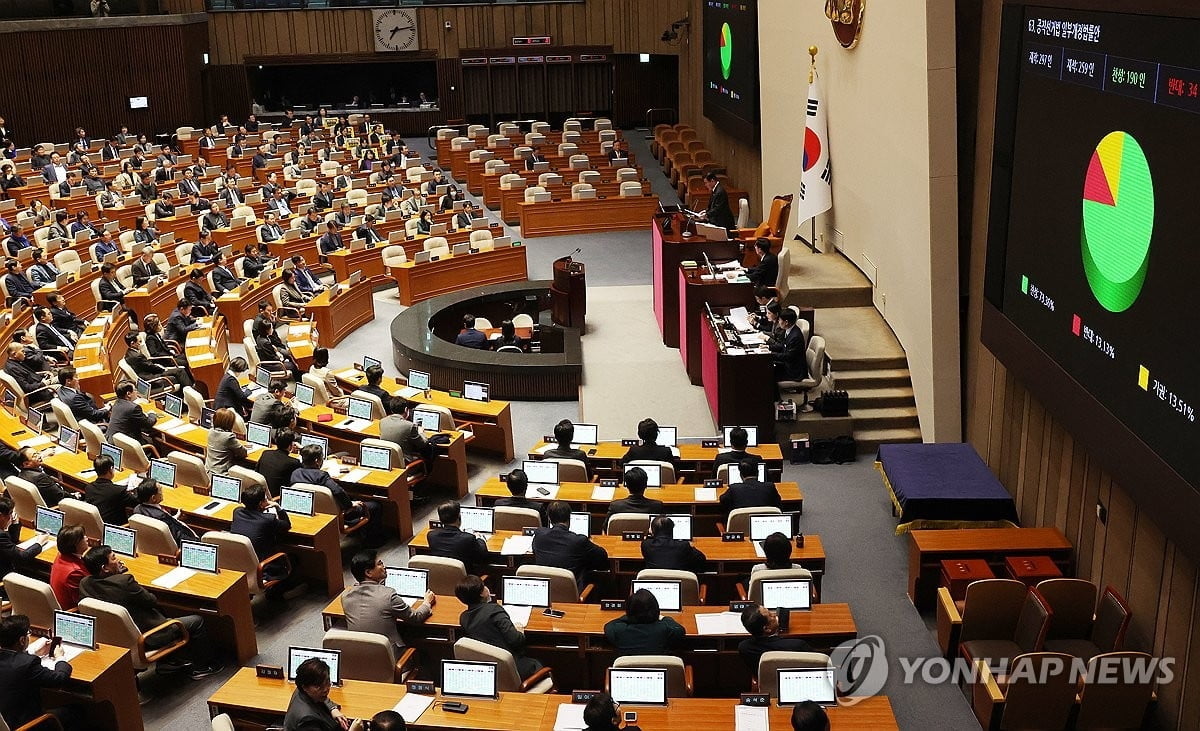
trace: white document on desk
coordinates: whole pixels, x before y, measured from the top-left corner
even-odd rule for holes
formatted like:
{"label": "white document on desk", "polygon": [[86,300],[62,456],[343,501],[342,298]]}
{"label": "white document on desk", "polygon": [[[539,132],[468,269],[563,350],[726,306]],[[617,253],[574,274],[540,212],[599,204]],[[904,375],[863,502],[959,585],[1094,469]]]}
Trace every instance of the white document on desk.
{"label": "white document on desk", "polygon": [[711,488],[699,487],[694,489],[694,502],[714,502],[718,500],[717,492],[717,488]]}
{"label": "white document on desk", "polygon": [[765,558],[765,552],[762,545],[762,541],[758,541],[750,540],[751,543],[755,551],[756,555],[760,558]]}
{"label": "white document on desk", "polygon": [[394,707],[393,710],[401,715],[407,724],[414,724],[425,711],[431,706],[435,699],[433,696],[426,696],[413,693],[406,693]]}
{"label": "white document on desk", "polygon": [[44,534],[39,534],[17,544],[17,547],[22,550],[26,550],[36,544],[40,544]]}
{"label": "white document on desk", "polygon": [[749,634],[742,625],[739,613],[727,611],[723,612],[695,614],[698,635],[745,635]]}
{"label": "white document on desk", "polygon": [[371,474],[371,470],[360,468],[354,468],[349,471],[342,477],[339,479],[349,482],[360,482],[367,478]]}
{"label": "white document on desk", "polygon": [[174,429],[187,423],[178,418],[172,417],[155,424],[161,431],[169,432]]}
{"label": "white document on desk", "polygon": [[406,399],[411,400],[419,396],[423,395],[424,392],[418,389],[406,386],[399,391],[398,395]]}
{"label": "white document on desk", "polygon": [[357,432],[361,432],[371,425],[372,421],[363,419],[350,418],[338,424],[337,427]]}
{"label": "white document on desk", "polygon": [[501,550],[501,555],[523,555],[532,552],[532,548],[533,536],[508,536],[504,541]]}
{"label": "white document on desk", "polygon": [[190,423],[181,421],[179,424],[164,429],[162,430],[173,436],[180,436],[190,432],[200,427]]}
{"label": "white document on desk", "polygon": [[735,710],[735,731],[769,731],[769,708],[762,706],[752,706],[736,705]]}
{"label": "white document on desk", "polygon": [[587,728],[583,715],[585,706],[581,704],[572,704],[564,703],[558,706],[556,719],[554,726],[554,731],[582,731]]}
{"label": "white document on desk", "polygon": [[615,487],[597,486],[592,491],[591,500],[600,501],[612,501],[615,496]]}
{"label": "white document on desk", "polygon": [[173,588],[179,584],[196,574],[195,570],[182,567],[177,567],[150,582],[152,585],[162,588],[169,589]]}
{"label": "white document on desk", "polygon": [[527,626],[532,612],[532,607],[528,606],[508,605],[503,603],[502,607],[506,612],[514,625],[522,626]]}
{"label": "white document on desk", "polygon": [[766,334],[756,332],[754,333],[739,333],[739,340],[743,345],[750,346],[760,345],[766,343],[768,339]]}
{"label": "white document on desk", "polygon": [[51,437],[39,434],[39,435],[19,441],[17,445],[21,448],[30,447],[39,448],[51,445],[55,442]]}

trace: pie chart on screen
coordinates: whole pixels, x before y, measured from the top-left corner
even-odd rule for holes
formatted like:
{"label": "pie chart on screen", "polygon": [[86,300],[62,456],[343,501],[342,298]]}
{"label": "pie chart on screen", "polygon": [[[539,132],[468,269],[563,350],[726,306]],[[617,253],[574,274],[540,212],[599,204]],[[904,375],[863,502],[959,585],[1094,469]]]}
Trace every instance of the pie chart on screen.
{"label": "pie chart on screen", "polygon": [[720,46],[719,44],[721,66],[724,79],[728,80],[730,78],[732,63],[732,33],[730,24],[726,23],[721,26]]}
{"label": "pie chart on screen", "polygon": [[1085,178],[1082,205],[1082,256],[1085,275],[1094,297],[1109,312],[1124,312],[1135,302],[1141,292],[1146,276],[1154,224],[1155,203],[1151,170],[1141,146],[1133,136],[1123,131],[1114,131],[1104,137],[1093,152]]}

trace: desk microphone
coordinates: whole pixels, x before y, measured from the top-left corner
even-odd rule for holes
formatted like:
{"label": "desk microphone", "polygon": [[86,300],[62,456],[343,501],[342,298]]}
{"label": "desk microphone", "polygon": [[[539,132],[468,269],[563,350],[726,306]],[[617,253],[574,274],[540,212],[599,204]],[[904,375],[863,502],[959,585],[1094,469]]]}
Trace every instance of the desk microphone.
{"label": "desk microphone", "polygon": [[572,252],[565,257],[569,259],[571,258],[575,255],[581,253],[582,250],[581,247],[576,249]]}

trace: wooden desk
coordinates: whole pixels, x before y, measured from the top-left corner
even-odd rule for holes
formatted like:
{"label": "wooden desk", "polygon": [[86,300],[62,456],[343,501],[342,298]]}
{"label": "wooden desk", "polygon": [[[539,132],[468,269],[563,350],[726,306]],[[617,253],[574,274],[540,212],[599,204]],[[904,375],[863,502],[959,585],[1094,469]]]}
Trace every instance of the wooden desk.
{"label": "wooden desk", "polygon": [[71,365],[76,368],[82,390],[95,396],[113,393],[119,372],[118,361],[124,357],[127,349],[123,339],[130,329],[129,317],[125,312],[114,318],[106,314],[94,319],[87,327],[76,345]]}
{"label": "wooden desk", "polygon": [[[520,220],[520,205],[525,202],[525,188],[503,189],[499,190],[501,220],[510,225],[517,225]],[[567,177],[563,183],[543,186],[555,201],[572,199],[572,185],[577,181],[573,178]],[[620,197],[621,182],[612,180],[594,183],[597,199],[611,199]],[[639,180],[644,196],[653,193],[649,182]],[[528,187],[537,186],[537,179],[535,175]]]}
{"label": "wooden desk", "polygon": [[431,297],[459,290],[466,287],[528,280],[528,273],[526,249],[522,246],[510,246],[504,248],[457,256],[445,256],[438,260],[419,264],[410,261],[400,265],[391,267],[391,274],[397,284],[401,303],[408,306]]}
{"label": "wooden desk", "polygon": [[101,644],[94,650],[83,652],[71,660],[72,672],[70,682],[61,689],[42,689],[43,708],[79,702],[81,695],[86,701],[87,718],[101,728],[114,731],[141,730],[144,726],[139,704],[133,664],[129,651],[125,648]]}
{"label": "wooden desk", "polygon": [[[726,280],[719,272],[716,279],[704,279],[708,272],[702,268],[684,268],[678,268],[678,333],[680,354],[690,381],[693,385],[703,385],[702,340],[704,336],[702,331],[706,326],[704,317],[706,305],[716,308],[744,306],[753,302],[754,285],[748,281],[735,283]],[[751,399],[742,389],[743,384],[738,384],[735,395],[740,399]],[[733,423],[726,421],[718,421],[718,424]]]}
{"label": "wooden desk", "polygon": [[[242,572],[224,569],[216,574],[196,574],[170,589],[154,586],[152,582],[173,568],[159,563],[155,556],[140,555],[122,558],[129,571],[141,585],[157,597],[160,607],[169,610],[177,615],[198,614],[204,617],[206,628],[213,640],[221,650],[236,656],[238,663],[246,662],[258,654],[257,641],[246,578]],[[38,554],[37,561],[45,566],[47,573],[57,554],[55,546],[51,543]],[[22,527],[22,540],[32,537],[33,531]]]}
{"label": "wooden desk", "polygon": [[520,224],[522,236],[528,238],[547,236],[627,230],[641,230],[657,209],[659,204],[658,196],[643,196],[634,198],[611,197],[603,199],[572,200],[544,203],[520,203]]}
{"label": "wooden desk", "polygon": [[326,290],[314,297],[306,306],[307,310],[313,314],[320,337],[320,343],[323,347],[332,348],[357,328],[374,319],[373,290],[370,281],[364,280],[351,288],[346,281],[339,282],[341,290],[335,298],[331,298],[330,290]]}
{"label": "wooden desk", "polygon": [[[676,471],[677,478],[682,476],[685,482],[699,482],[714,475],[713,459],[725,449],[704,447],[701,443],[687,442],[678,445],[680,466]],[[593,473],[606,477],[619,477],[622,472],[620,461],[629,449],[619,441],[603,441],[592,447],[585,445],[581,447],[587,454]],[[783,458],[781,449],[777,443],[761,443],[757,446],[749,448],[747,452],[760,456],[767,464],[768,480],[779,481],[782,475]],[[528,459],[541,459],[544,451],[558,446],[543,440],[532,447],[528,454]],[[727,422],[727,426],[741,422]]]}
{"label": "wooden desk", "polygon": [[258,307],[261,302],[273,302],[273,289],[282,282],[279,268],[268,270],[268,279],[264,282],[259,282],[256,278],[250,282],[245,292],[241,293],[237,290],[228,291],[216,299],[218,311],[223,315],[228,323],[240,334],[242,325],[245,320],[253,320],[259,313]]}
{"label": "wooden desk", "polygon": [[171,313],[176,307],[180,299],[177,290],[179,286],[189,281],[189,267],[181,270],[180,274],[174,279],[168,281],[149,292],[144,287],[128,290],[125,299],[125,304],[128,309],[136,313],[140,322],[144,320],[147,315],[153,313],[158,315],[161,321],[165,324]]}
{"label": "wooden desk", "polygon": [[939,581],[942,560],[979,558],[987,561],[996,574],[1002,573],[1005,556],[1048,555],[1060,568],[1065,576],[1073,575],[1073,547],[1060,530],[1053,527],[1033,528],[958,529],[940,530],[915,530],[909,532],[908,595],[918,610],[932,609]]}
{"label": "wooden desk", "polygon": [[[686,225],[686,218],[680,214],[656,214],[651,220],[654,299],[654,311],[664,343],[669,347],[680,347],[680,328],[678,303],[680,282],[678,273],[681,262],[688,259],[703,264],[703,253],[707,253],[711,260],[728,260],[740,256],[740,243],[736,241],[709,241],[701,236],[683,237],[682,233]],[[661,228],[665,222],[670,222],[673,232],[665,235]]]}
{"label": "wooden desk", "polygon": [[[667,707],[622,705],[622,710],[635,710],[638,715],[637,725],[644,729],[664,730],[721,728],[734,729],[734,709],[739,701],[733,699],[701,698],[671,698]],[[832,731],[885,731],[899,728],[889,700],[885,695],[859,699],[842,699],[843,705],[826,709]],[[771,731],[791,731],[791,708],[772,704],[769,710],[769,727]],[[572,702],[569,696],[563,695],[551,695],[540,726],[541,731],[554,731],[559,705]]]}
{"label": "wooden desk", "polygon": [[184,348],[189,368],[195,380],[206,388],[208,394],[215,394],[220,381],[227,370],[229,361],[228,346],[229,333],[228,320],[220,320],[211,316],[201,319],[202,327],[188,334],[193,336],[186,340]]}
{"label": "wooden desk", "polygon": [[757,425],[761,440],[765,434],[769,438],[775,434],[774,402],[777,398],[773,356],[769,353],[750,353],[734,354],[727,352],[708,317],[704,314],[693,327],[700,332],[701,362],[703,385],[712,416],[716,424],[742,424]]}
{"label": "wooden desk", "polygon": [[[270,725],[280,725],[296,686],[285,680],[257,678],[254,668],[245,667],[240,669],[208,699],[210,714],[228,713],[238,728],[260,728]],[[502,693],[496,701],[470,699],[467,714],[447,713],[434,703],[415,723],[408,724],[408,729],[478,729],[486,731],[529,731],[544,715],[550,696],[513,693]],[[379,711],[394,707],[406,693],[404,685],[352,680],[345,680],[342,686],[331,689],[330,698],[341,706],[344,714],[351,718],[369,718]]]}
{"label": "wooden desk", "polygon": [[[382,255],[383,248],[389,245],[387,241],[388,233],[383,232],[384,241],[371,247],[353,251],[348,248],[332,252],[327,255],[327,260],[332,267],[337,281],[346,281],[353,272],[361,271],[364,279],[374,286],[384,285],[388,284],[388,273],[384,265]],[[398,227],[392,227],[402,231],[403,220]]]}

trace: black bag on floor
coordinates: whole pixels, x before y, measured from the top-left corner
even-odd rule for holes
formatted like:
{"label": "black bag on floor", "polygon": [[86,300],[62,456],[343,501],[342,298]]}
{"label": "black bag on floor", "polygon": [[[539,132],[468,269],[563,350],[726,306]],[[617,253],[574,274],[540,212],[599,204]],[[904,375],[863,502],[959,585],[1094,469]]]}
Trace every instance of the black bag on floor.
{"label": "black bag on floor", "polygon": [[849,436],[839,436],[833,439],[832,452],[832,461],[837,464],[843,464],[855,461],[857,456],[856,442],[854,438]]}
{"label": "black bag on floor", "polygon": [[817,438],[812,440],[811,445],[811,462],[814,464],[832,464],[834,461],[834,439],[826,438]]}
{"label": "black bag on floor", "polygon": [[843,416],[848,416],[848,407],[849,401],[848,392],[843,390],[833,390],[824,392],[820,400],[819,408],[822,417]]}

